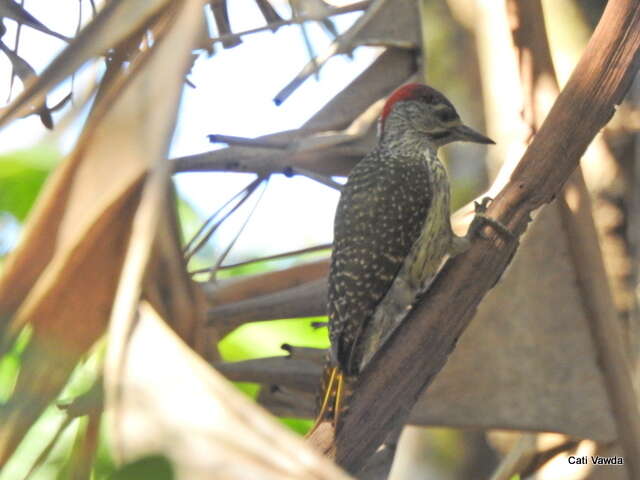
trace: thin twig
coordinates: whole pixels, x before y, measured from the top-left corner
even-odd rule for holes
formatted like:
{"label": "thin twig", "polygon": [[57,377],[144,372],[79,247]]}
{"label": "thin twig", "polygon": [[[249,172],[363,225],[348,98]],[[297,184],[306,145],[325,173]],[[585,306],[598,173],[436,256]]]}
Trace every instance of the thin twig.
{"label": "thin twig", "polygon": [[360,32],[374,19],[388,0],[373,0],[370,7],[355,23],[352,27],[334,41],[323,53],[306,64],[296,77],[279,92],[273,99],[275,105],[279,106],[310,76],[314,74],[331,58],[337,54],[348,52],[353,48],[352,42]]}
{"label": "thin twig", "polygon": [[239,238],[249,222],[260,202],[263,197],[268,185],[269,178],[268,176],[262,181],[265,185],[263,189],[249,212],[240,228],[234,237],[220,256],[215,265],[210,270],[210,281],[214,280],[221,264],[222,264],[233,247]]}
{"label": "thin twig", "polygon": [[211,134],[207,136],[210,143],[224,143],[230,146],[243,146],[261,148],[286,149],[288,145],[283,143],[275,143],[267,140],[225,135],[217,134]]}
{"label": "thin twig", "polygon": [[276,106],[280,106],[312,75],[317,75],[320,69],[330,59],[334,56],[340,53],[343,48],[339,37],[325,50],[321,56],[315,57],[304,66],[297,76],[278,92],[273,101]]}
{"label": "thin twig", "polygon": [[72,92],[71,90],[68,94],[52,107],[48,108],[49,112],[55,112],[61,110],[71,99],[72,101]]}
{"label": "thin twig", "polygon": [[332,179],[331,177],[314,172],[310,170],[299,167],[290,167],[289,169],[285,170],[284,175],[288,177],[291,177],[297,174],[304,176],[310,179],[336,190],[341,191],[344,185]]}
{"label": "thin twig", "polygon": [[[10,101],[12,94],[15,81],[15,67],[13,62],[11,62],[11,72],[10,85],[7,99],[7,103]],[[19,55],[18,53],[22,24],[21,22],[18,22],[15,38],[15,42],[13,52],[15,55]],[[24,0],[20,0],[20,4],[21,8],[24,8]]]}
{"label": "thin twig", "polygon": [[[264,176],[260,176],[232,197],[221,207],[209,217],[183,249],[185,260],[188,261],[195,255],[210,238],[224,221],[238,209],[249,197],[265,178]],[[238,197],[242,198],[216,223],[209,228],[209,224],[226,208]],[[202,235],[203,236],[196,244],[196,240]]]}
{"label": "thin twig", "polygon": [[[268,256],[248,260],[227,265],[222,265],[218,267],[218,271],[231,269],[262,262],[281,259],[329,249],[332,247],[332,243],[328,243],[315,246]],[[190,272],[190,275],[200,274],[209,272],[212,268],[208,267],[202,269],[198,269]]]}
{"label": "thin twig", "polygon": [[[308,33],[306,27],[306,22],[300,22],[299,25],[300,30],[303,41],[309,57],[309,61],[316,66],[316,80],[319,80],[318,67],[315,60],[316,56],[313,46],[309,38]],[[296,2],[289,0],[289,4],[294,16],[297,16],[298,12],[296,8]]]}
{"label": "thin twig", "polygon": [[[82,24],[83,4],[83,0],[78,0],[78,19],[76,27],[75,36],[76,38],[81,29]],[[74,93],[75,87],[76,73],[75,70],[71,76],[70,91],[71,98],[73,99],[73,91]],[[72,105],[73,101],[72,99]]]}
{"label": "thin twig", "polygon": [[[294,25],[309,21],[317,21],[323,19],[316,16],[293,16],[291,19],[268,23],[267,25],[239,32],[219,36],[210,40],[213,43],[223,42],[236,37],[240,37],[265,31],[270,30],[274,31],[283,26]],[[344,14],[367,9],[371,2],[371,0],[365,0],[341,7],[330,9],[327,17]]]}

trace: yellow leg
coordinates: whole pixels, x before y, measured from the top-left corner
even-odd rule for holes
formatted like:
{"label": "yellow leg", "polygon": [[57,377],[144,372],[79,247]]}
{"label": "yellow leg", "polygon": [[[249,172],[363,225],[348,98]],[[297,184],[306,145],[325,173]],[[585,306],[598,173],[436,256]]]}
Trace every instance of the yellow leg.
{"label": "yellow leg", "polygon": [[341,374],[337,372],[339,371],[335,367],[331,369],[330,377],[326,388],[325,393],[318,416],[318,420],[319,419],[323,418],[329,406],[334,389],[334,384],[336,380],[336,377],[341,378]]}
{"label": "yellow leg", "polygon": [[326,388],[325,388],[320,409],[313,426],[307,434],[307,437],[311,435],[318,427],[324,418],[329,407],[334,391],[334,386],[337,377],[342,378],[342,374],[338,372],[338,368],[334,367],[331,369],[329,379]]}
{"label": "yellow leg", "polygon": [[337,373],[337,382],[338,382],[336,390],[336,396],[334,406],[334,426],[337,430],[340,414],[342,409],[342,405],[344,390],[344,376],[342,372]]}

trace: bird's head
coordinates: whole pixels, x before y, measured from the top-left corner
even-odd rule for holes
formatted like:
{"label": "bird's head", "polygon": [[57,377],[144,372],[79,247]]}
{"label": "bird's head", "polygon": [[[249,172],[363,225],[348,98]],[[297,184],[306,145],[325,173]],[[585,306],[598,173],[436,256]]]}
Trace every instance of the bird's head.
{"label": "bird's head", "polygon": [[495,144],[492,140],[467,126],[463,124],[454,106],[444,95],[429,86],[417,83],[412,83],[400,87],[393,92],[387,100],[380,118],[379,129],[381,136],[385,135],[389,129],[396,125],[404,129],[409,128],[425,135],[435,146],[441,146],[456,141],[463,141],[486,144]]}

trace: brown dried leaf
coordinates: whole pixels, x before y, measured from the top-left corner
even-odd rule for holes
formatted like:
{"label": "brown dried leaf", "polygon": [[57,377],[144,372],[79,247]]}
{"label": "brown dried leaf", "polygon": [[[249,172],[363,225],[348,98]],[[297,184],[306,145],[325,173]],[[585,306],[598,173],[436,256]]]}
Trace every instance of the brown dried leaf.
{"label": "brown dried leaf", "polygon": [[[187,323],[180,329],[192,341],[194,322],[197,316],[193,308],[197,306],[188,302],[194,298],[179,251],[174,223],[170,229],[168,220],[176,222],[175,215],[163,218],[162,213],[173,208],[167,203],[170,169],[166,154],[175,122],[184,76],[190,65],[191,51],[199,40],[203,0],[187,0],[168,13],[167,22],[159,24],[167,30],[161,30],[141,72],[129,83],[128,87],[118,99],[120,110],[113,109],[114,118],[105,118],[105,123],[113,122],[112,127],[127,126],[127,122],[118,115],[124,114],[138,122],[138,128],[127,131],[128,146],[149,169],[141,200],[133,221],[131,235],[110,319],[108,338],[108,348],[105,365],[105,390],[110,408],[111,430],[117,436],[120,413],[120,397],[119,382],[126,360],[124,353],[133,325],[146,275],[150,293],[167,315],[189,315],[177,321]],[[168,285],[162,279],[149,277],[148,265],[155,247],[160,257],[156,258],[154,273],[160,274],[167,270],[178,274]],[[166,300],[157,292],[163,284],[175,289]],[[176,317],[167,317],[175,322]]]}
{"label": "brown dried leaf", "polygon": [[113,0],[105,5],[92,22],[87,25],[60,55],[55,58],[42,73],[31,82],[14,102],[0,112],[0,127],[4,126],[9,121],[29,113],[30,106],[42,104],[47,93],[87,61],[95,57],[106,54],[107,50],[114,47],[140,29],[155,15],[170,2],[166,0],[153,0],[141,2],[132,2],[124,0]]}
{"label": "brown dried leaf", "polygon": [[[0,439],[0,463],[6,460],[33,422],[58,393],[78,360],[103,332],[111,309],[133,219],[147,171],[155,163],[164,158],[175,118],[182,78],[187,67],[191,43],[182,50],[182,57],[172,52],[157,59],[156,50],[164,41],[158,36],[155,47],[133,62],[127,78],[119,77],[110,84],[96,105],[77,147],[55,172],[42,193],[26,226],[22,242],[8,260],[0,284],[0,316],[11,320],[6,327],[4,342],[9,343],[23,325],[30,325],[34,334],[23,356],[23,363],[13,397],[0,411],[3,427]],[[124,7],[114,6],[113,17],[104,18],[98,26],[96,42],[114,40],[114,34],[125,34],[124,27],[134,28],[136,19],[141,21],[144,8]],[[169,166],[163,162],[163,170],[154,171],[156,190],[165,193]],[[105,29],[120,13],[138,13],[113,30]],[[184,33],[193,41],[197,27]],[[67,53],[69,63],[79,58]]]}
{"label": "brown dried leaf", "polygon": [[298,437],[287,431],[274,419],[244,396],[182,343],[148,304],[141,303],[140,318],[130,341],[126,374],[122,379],[123,397],[123,415],[118,434],[125,448],[126,459],[133,459],[146,454],[160,451],[169,457],[174,465],[177,479],[202,480],[211,478],[222,479],[345,479],[349,477],[315,452]]}

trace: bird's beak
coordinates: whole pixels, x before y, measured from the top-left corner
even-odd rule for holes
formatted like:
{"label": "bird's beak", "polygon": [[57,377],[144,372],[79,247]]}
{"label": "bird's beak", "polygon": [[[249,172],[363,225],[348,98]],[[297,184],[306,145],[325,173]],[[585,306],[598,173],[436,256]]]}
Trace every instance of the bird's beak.
{"label": "bird's beak", "polygon": [[453,128],[453,131],[457,139],[457,140],[483,144],[495,144],[495,142],[489,138],[485,136],[465,125],[461,124]]}

